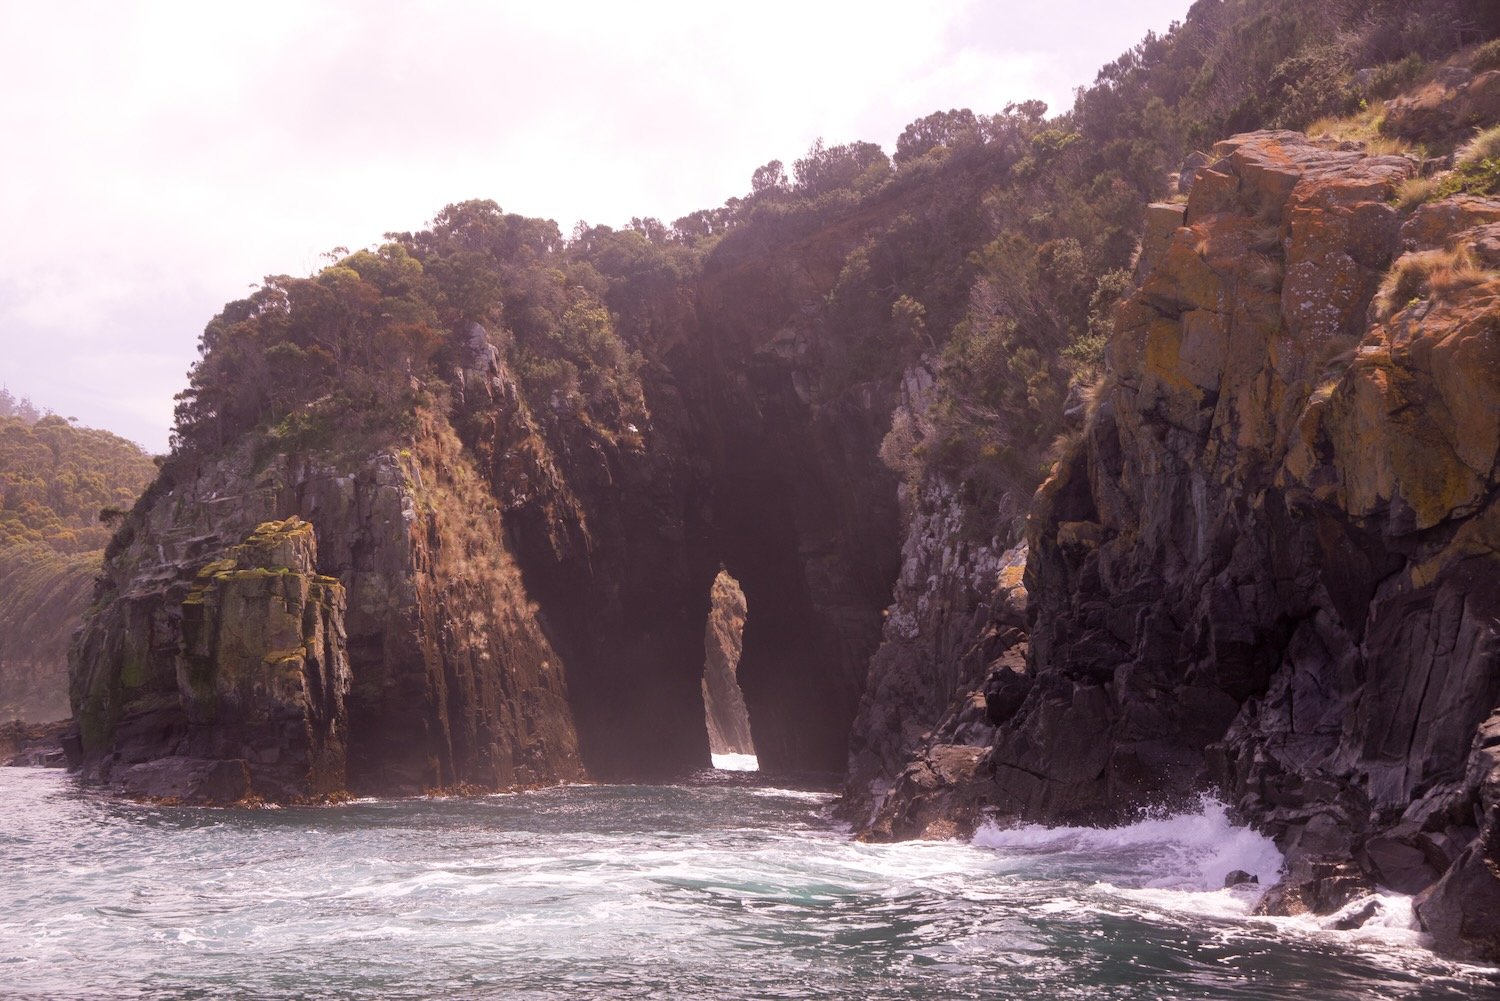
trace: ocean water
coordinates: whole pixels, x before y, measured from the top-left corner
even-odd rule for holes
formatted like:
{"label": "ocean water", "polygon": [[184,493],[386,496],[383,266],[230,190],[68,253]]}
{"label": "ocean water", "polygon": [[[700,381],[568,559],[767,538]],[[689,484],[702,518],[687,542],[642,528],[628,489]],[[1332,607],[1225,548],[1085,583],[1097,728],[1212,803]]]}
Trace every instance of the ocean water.
{"label": "ocean water", "polygon": [[1216,889],[1230,868],[1272,876],[1280,860],[1266,839],[1231,826],[1213,802],[1192,814],[1107,831],[1034,827],[982,831],[973,843],[859,844],[827,818],[828,792],[777,787],[753,772],[710,772],[677,786],[578,786],[474,799],[371,800],[334,807],[246,811],[158,807],[115,802],[81,790],[57,771],[0,768],[0,998],[1085,998],[1392,999],[1500,997],[1500,973],[1439,959],[1425,949],[1401,898],[1382,898],[1380,916],[1357,932],[1330,931],[1330,919],[1253,919],[1254,891]]}

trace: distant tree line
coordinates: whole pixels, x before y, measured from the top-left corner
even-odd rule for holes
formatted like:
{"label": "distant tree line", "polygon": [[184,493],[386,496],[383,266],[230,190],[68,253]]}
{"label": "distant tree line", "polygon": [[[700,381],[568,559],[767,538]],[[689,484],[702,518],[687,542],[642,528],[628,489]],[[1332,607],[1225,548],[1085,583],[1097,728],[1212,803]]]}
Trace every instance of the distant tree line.
{"label": "distant tree line", "polygon": [[0,417],[11,417],[16,418],[28,424],[34,423],[43,416],[43,412],[33,403],[29,397],[16,398],[7,387],[0,387]]}

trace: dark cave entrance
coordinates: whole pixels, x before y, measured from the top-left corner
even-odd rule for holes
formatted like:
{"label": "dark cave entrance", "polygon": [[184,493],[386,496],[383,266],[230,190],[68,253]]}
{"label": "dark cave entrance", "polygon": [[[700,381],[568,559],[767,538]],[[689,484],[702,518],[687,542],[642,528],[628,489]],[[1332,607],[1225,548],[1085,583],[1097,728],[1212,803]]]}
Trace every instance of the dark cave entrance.
{"label": "dark cave entrance", "polygon": [[748,606],[739,582],[721,567],[710,588],[710,606],[704,633],[704,665],[701,683],[704,707],[704,715],[712,761],[716,768],[740,771],[758,770],[748,710],[737,678]]}

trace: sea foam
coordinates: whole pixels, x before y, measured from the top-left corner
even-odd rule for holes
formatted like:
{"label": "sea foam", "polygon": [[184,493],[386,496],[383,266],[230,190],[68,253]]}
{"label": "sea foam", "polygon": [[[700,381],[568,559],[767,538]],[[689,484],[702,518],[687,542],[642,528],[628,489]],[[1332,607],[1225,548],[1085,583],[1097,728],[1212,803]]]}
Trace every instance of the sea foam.
{"label": "sea foam", "polygon": [[1005,855],[1042,856],[1082,864],[1116,885],[1144,888],[1208,891],[1222,889],[1226,874],[1239,869],[1258,878],[1261,886],[1268,886],[1277,879],[1284,859],[1269,837],[1230,821],[1226,806],[1211,797],[1202,798],[1198,811],[1148,819],[1115,828],[1057,827],[1029,824],[1003,828],[991,823],[982,827],[973,838],[974,846],[995,850]]}

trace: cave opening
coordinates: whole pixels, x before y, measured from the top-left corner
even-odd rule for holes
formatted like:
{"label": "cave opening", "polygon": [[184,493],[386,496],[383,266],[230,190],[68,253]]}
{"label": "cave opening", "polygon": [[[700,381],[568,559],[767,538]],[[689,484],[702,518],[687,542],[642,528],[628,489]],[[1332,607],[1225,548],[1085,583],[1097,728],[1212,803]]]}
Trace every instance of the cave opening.
{"label": "cave opening", "polygon": [[743,631],[748,611],[747,601],[738,581],[722,567],[711,584],[709,612],[704,631],[704,666],[701,682],[705,721],[713,766],[719,769],[737,771],[753,771],[759,768],[746,704],[737,675],[743,644]]}

